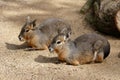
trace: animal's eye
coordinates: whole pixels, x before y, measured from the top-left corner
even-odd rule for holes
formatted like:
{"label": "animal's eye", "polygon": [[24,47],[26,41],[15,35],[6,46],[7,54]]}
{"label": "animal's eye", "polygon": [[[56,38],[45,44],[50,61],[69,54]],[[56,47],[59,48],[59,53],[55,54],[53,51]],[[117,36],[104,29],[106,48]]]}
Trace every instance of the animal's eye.
{"label": "animal's eye", "polygon": [[29,32],[29,30],[25,30],[25,32]]}
{"label": "animal's eye", "polygon": [[58,44],[59,44],[62,42],[60,41],[55,42]]}

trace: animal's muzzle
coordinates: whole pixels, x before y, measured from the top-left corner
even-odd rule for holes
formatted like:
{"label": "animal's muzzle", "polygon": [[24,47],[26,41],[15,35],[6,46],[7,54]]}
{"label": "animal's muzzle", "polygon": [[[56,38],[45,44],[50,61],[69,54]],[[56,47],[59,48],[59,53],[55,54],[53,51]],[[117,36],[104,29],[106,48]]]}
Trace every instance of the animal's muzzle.
{"label": "animal's muzzle", "polygon": [[52,52],[53,54],[54,50],[50,45],[48,48],[51,54]]}
{"label": "animal's muzzle", "polygon": [[22,37],[19,35],[18,37],[20,41],[24,41],[23,37]]}

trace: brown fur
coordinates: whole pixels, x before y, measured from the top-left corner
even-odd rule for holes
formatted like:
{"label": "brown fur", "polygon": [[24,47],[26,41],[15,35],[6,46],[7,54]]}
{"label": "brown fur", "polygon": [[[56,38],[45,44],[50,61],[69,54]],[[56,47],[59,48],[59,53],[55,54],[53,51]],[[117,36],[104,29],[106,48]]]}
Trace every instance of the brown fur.
{"label": "brown fur", "polygon": [[103,57],[104,56],[103,53],[99,53],[97,56],[96,60],[94,61],[98,63],[104,62],[102,61],[104,60]]}
{"label": "brown fur", "polygon": [[[104,52],[104,47],[107,47],[105,46],[110,47],[106,45],[109,45],[108,41],[103,37],[99,35],[95,34],[87,34],[80,36],[73,41],[72,41],[65,36],[67,35],[62,34],[58,34],[53,40],[50,46],[49,45],[49,50],[50,52],[55,51],[58,55],[58,59],[63,61],[63,60],[67,62],[69,64],[76,65],[89,63],[94,62],[102,62],[104,58],[104,54],[106,54],[105,51],[109,52],[110,48],[105,48],[105,50]],[[94,53],[96,52],[97,54]],[[107,49],[109,50],[106,50]]]}
{"label": "brown fur", "polygon": [[65,23],[64,20],[60,19],[52,18],[50,19],[49,19],[40,24],[37,28],[35,25],[35,21],[37,20],[30,21],[29,19],[26,23],[21,30],[20,35],[19,33],[19,38],[22,42],[22,39],[26,41],[28,44],[30,46],[34,49],[39,49],[41,50],[48,49],[48,47],[52,40],[57,34],[62,33],[67,34],[71,33],[71,29],[69,25],[70,24]]}

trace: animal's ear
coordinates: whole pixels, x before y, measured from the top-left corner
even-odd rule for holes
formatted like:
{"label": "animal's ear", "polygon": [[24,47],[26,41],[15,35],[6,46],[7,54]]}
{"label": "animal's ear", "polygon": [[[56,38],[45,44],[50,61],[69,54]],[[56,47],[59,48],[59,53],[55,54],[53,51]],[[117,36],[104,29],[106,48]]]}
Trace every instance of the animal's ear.
{"label": "animal's ear", "polygon": [[66,28],[64,28],[60,31],[58,32],[61,33],[65,34],[67,38],[69,38],[71,34],[71,30]]}
{"label": "animal's ear", "polygon": [[68,30],[65,28],[64,28],[61,30],[60,28],[59,33],[64,33]]}
{"label": "animal's ear", "polygon": [[27,16],[26,21],[28,25],[29,23],[31,27],[35,27],[36,25],[36,19],[32,20],[31,20],[30,16]]}
{"label": "animal's ear", "polygon": [[69,33],[65,33],[64,36],[64,40],[69,40],[70,38],[71,32],[67,32]]}
{"label": "animal's ear", "polygon": [[36,19],[32,21],[31,24],[34,28],[36,25]]}
{"label": "animal's ear", "polygon": [[68,39],[70,38],[69,34],[64,34],[64,41],[70,40]]}
{"label": "animal's ear", "polygon": [[30,16],[27,16],[26,21],[28,23],[30,23],[31,19],[30,21]]}
{"label": "animal's ear", "polygon": [[35,29],[36,23],[36,19],[32,21],[29,23],[29,28],[30,30]]}
{"label": "animal's ear", "polygon": [[34,30],[36,27],[36,19],[32,21],[29,23],[29,28],[32,30]]}
{"label": "animal's ear", "polygon": [[71,34],[71,32],[67,32],[69,33],[66,33],[66,37],[69,38],[70,38]]}

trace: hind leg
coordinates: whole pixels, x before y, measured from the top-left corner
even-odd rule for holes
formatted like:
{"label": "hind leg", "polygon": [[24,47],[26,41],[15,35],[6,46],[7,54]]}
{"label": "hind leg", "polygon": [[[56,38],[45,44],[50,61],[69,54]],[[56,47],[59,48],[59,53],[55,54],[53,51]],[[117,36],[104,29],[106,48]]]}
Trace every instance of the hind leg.
{"label": "hind leg", "polygon": [[37,50],[48,50],[48,46],[45,44],[35,44],[35,46],[33,48]]}
{"label": "hind leg", "polygon": [[78,66],[80,64],[78,60],[74,60],[70,62],[67,64],[75,65],[73,66]]}
{"label": "hind leg", "polygon": [[34,51],[35,50],[48,50],[48,45],[47,47],[46,43],[40,43],[38,39],[36,41],[36,37],[35,39],[33,39],[30,43]]}
{"label": "hind leg", "polygon": [[79,61],[70,57],[66,58],[66,60],[67,64],[74,65],[76,66],[80,64]]}
{"label": "hind leg", "polygon": [[103,62],[104,57],[104,53],[103,52],[99,52],[101,53],[98,53],[95,61],[96,63],[100,63]]}
{"label": "hind leg", "polygon": [[92,62],[94,62],[96,60],[98,52],[96,51],[95,50]]}

